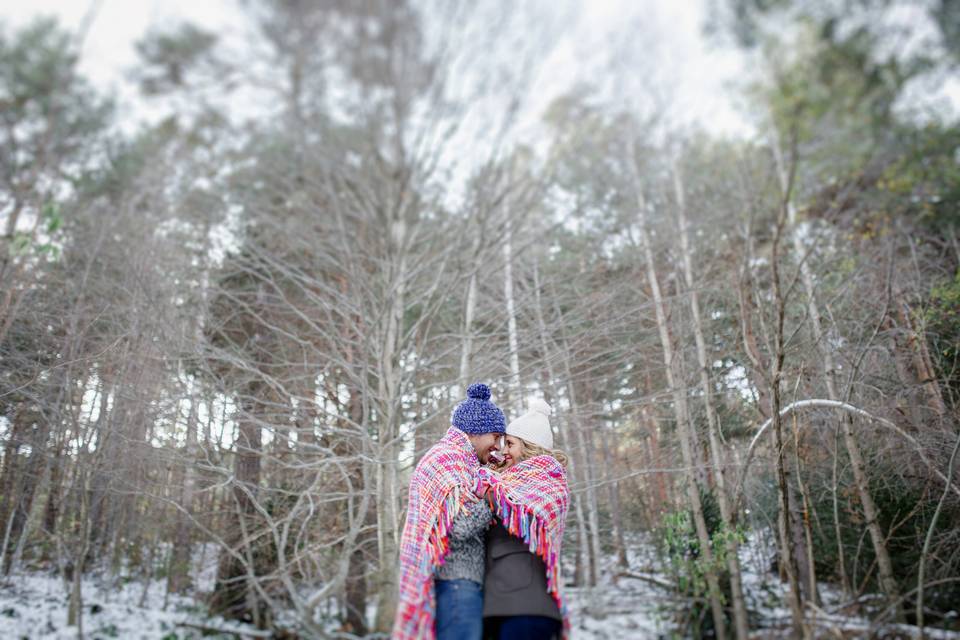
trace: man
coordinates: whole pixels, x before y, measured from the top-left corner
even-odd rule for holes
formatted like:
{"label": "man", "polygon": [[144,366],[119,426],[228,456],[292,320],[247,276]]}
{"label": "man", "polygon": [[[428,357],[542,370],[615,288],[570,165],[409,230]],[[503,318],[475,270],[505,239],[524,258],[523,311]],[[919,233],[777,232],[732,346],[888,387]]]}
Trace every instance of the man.
{"label": "man", "polygon": [[497,449],[499,437],[506,432],[504,414],[490,399],[490,388],[483,384],[473,384],[467,390],[468,398],[459,404],[451,418],[451,427],[440,441],[423,456],[411,478],[407,516],[400,548],[400,593],[392,638],[480,640],[482,634],[483,580],[485,565],[484,533],[492,518],[489,506],[474,494],[477,472]]}

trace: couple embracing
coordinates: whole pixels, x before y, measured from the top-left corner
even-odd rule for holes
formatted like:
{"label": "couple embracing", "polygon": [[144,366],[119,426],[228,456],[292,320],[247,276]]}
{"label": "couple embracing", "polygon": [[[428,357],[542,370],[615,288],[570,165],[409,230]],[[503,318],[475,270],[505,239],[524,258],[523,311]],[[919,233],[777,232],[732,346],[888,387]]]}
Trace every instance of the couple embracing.
{"label": "couple embracing", "polygon": [[553,436],[549,421],[550,407],[543,401],[534,401],[528,411],[507,425],[503,412],[490,399],[490,389],[484,384],[472,384],[452,415],[450,430],[420,460],[411,478],[407,516],[401,542],[399,600],[392,638],[408,639],[506,640],[514,638],[553,640],[567,635],[568,625],[560,591],[560,551],[569,500],[564,454],[553,449]]}

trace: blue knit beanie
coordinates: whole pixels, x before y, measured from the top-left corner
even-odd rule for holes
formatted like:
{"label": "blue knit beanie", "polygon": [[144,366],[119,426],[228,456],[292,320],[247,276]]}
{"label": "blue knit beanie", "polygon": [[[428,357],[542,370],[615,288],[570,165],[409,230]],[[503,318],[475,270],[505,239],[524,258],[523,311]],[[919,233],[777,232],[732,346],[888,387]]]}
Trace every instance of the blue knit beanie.
{"label": "blue knit beanie", "polygon": [[455,410],[452,416],[451,422],[453,426],[470,435],[478,435],[490,433],[504,434],[506,424],[504,414],[494,403],[489,400],[491,392],[487,385],[480,383],[475,383],[466,390],[468,398],[460,403]]}

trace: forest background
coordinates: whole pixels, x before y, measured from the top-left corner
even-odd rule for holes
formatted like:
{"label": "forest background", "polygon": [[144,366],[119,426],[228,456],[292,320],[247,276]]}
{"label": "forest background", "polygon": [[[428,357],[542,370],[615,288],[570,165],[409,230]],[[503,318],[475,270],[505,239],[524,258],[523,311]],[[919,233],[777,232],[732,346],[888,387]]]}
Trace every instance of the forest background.
{"label": "forest background", "polygon": [[[573,500],[565,544],[565,580],[578,605],[574,631],[614,613],[601,596],[641,580],[661,590],[665,634],[689,637],[817,637],[832,632],[958,633],[960,592],[960,118],[960,3],[955,0],[719,0],[702,5],[703,65],[736,51],[745,69],[731,88],[740,107],[728,128],[704,126],[704,114],[691,119],[668,58],[669,25],[627,21],[603,40],[588,72],[554,96],[537,80],[579,7],[497,2],[241,0],[231,7],[244,36],[238,40],[188,22],[161,25],[140,36],[126,88],[143,119],[80,73],[85,39],[102,8],[95,2],[75,30],[45,17],[0,29],[0,549],[4,593],[21,594],[31,579],[49,575],[63,592],[63,622],[71,634],[102,633],[89,600],[90,585],[152,584],[220,621],[241,620],[249,636],[354,637],[387,633],[392,619],[407,477],[418,458],[447,428],[450,412],[472,380],[486,380],[511,418],[534,396],[552,403],[559,446],[569,453]],[[759,573],[743,566],[765,540],[772,550]],[[24,614],[13,605],[0,611],[0,626]],[[204,561],[216,567],[208,586],[198,578]]]}

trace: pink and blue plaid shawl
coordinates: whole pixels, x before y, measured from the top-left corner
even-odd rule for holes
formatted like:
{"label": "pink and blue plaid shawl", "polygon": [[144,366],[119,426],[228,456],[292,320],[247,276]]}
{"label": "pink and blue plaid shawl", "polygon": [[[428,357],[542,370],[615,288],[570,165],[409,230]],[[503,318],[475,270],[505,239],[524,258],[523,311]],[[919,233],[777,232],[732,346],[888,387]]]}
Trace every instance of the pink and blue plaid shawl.
{"label": "pink and blue plaid shawl", "polygon": [[481,494],[487,485],[490,490],[488,496],[494,511],[511,534],[520,538],[529,546],[529,550],[542,558],[546,566],[547,589],[557,603],[564,621],[564,635],[569,637],[570,623],[561,593],[561,582],[559,573],[561,548],[570,497],[565,470],[554,457],[542,455],[522,461],[500,474],[485,468],[478,471],[476,492]]}
{"label": "pink and blue plaid shawl", "polygon": [[452,426],[442,439],[426,453],[416,467],[410,482],[407,516],[400,547],[400,572],[398,605],[391,637],[395,639],[415,640],[435,638],[434,620],[435,612],[434,571],[444,560],[449,550],[448,533],[454,518],[466,502],[478,500],[470,491],[475,487],[479,462],[473,447],[466,434]]}

